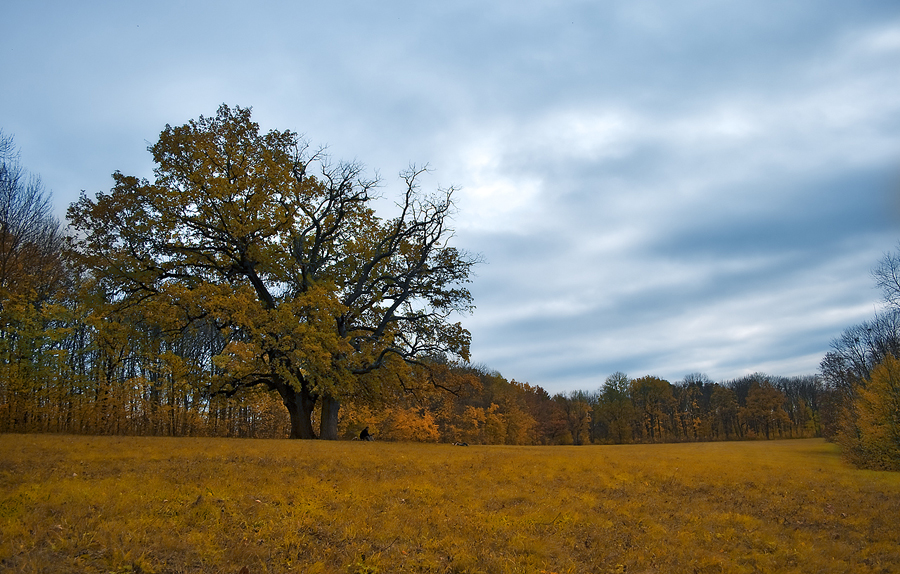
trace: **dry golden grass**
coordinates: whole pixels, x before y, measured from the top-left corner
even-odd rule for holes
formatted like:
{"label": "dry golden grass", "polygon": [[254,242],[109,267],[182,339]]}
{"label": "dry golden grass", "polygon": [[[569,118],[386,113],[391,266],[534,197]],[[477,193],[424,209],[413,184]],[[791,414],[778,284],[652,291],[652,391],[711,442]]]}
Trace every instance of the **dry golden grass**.
{"label": "dry golden grass", "polygon": [[457,447],[431,444],[1,435],[0,446],[0,572],[241,572],[386,572],[553,572],[557,573],[654,572],[900,572],[900,474],[854,470],[842,462],[834,446],[820,440],[581,447]]}

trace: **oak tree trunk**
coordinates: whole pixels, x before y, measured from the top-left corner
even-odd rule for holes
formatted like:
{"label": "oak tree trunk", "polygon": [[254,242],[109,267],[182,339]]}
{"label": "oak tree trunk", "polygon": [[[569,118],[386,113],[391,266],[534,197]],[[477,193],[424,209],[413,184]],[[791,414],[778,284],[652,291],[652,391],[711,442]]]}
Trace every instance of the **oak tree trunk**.
{"label": "oak tree trunk", "polygon": [[327,440],[338,440],[338,415],[340,407],[340,402],[336,399],[327,395],[322,397],[322,409],[320,425],[320,438]]}
{"label": "oak tree trunk", "polygon": [[283,383],[276,386],[276,387],[290,415],[291,428],[290,439],[315,439],[316,436],[312,426],[312,416],[315,405],[316,399],[303,384],[298,392],[292,385]]}

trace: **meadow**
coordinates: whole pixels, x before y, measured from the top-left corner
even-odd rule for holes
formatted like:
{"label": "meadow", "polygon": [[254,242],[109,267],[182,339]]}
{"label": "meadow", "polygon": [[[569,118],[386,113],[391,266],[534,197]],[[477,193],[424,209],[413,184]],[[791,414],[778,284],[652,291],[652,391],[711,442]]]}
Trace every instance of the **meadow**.
{"label": "meadow", "polygon": [[900,473],[861,471],[844,464],[835,446],[818,439],[774,441],[566,447],[455,446],[438,444],[189,438],[94,437],[59,435],[0,435],[0,572],[197,573],[439,573],[848,572],[900,572]]}

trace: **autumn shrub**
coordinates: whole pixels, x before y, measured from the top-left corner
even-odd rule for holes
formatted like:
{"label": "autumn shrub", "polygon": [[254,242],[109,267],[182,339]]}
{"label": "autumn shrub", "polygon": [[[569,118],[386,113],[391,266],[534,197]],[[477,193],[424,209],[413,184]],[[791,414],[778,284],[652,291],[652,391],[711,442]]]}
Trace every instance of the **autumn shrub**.
{"label": "autumn shrub", "polygon": [[839,440],[849,460],[860,467],[883,470],[900,470],[900,361],[891,355],[887,355],[882,362],[873,369],[869,380],[857,386],[851,403],[846,410]]}
{"label": "autumn shrub", "polygon": [[386,440],[404,441],[435,442],[439,441],[440,435],[431,413],[418,408],[395,408],[389,410],[386,416],[379,426],[381,430],[380,437]]}

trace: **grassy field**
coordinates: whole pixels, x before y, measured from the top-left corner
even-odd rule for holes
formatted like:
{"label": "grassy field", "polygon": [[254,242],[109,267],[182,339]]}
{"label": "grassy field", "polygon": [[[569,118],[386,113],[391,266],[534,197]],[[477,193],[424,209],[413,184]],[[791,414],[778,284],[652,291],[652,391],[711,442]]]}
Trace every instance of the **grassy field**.
{"label": "grassy field", "polygon": [[835,447],[820,440],[577,447],[461,447],[427,444],[211,439],[124,438],[39,435],[0,435],[0,572],[223,572],[227,573],[326,572],[354,573],[431,572],[639,573],[644,572],[900,572],[900,474],[854,470],[843,464]]}

